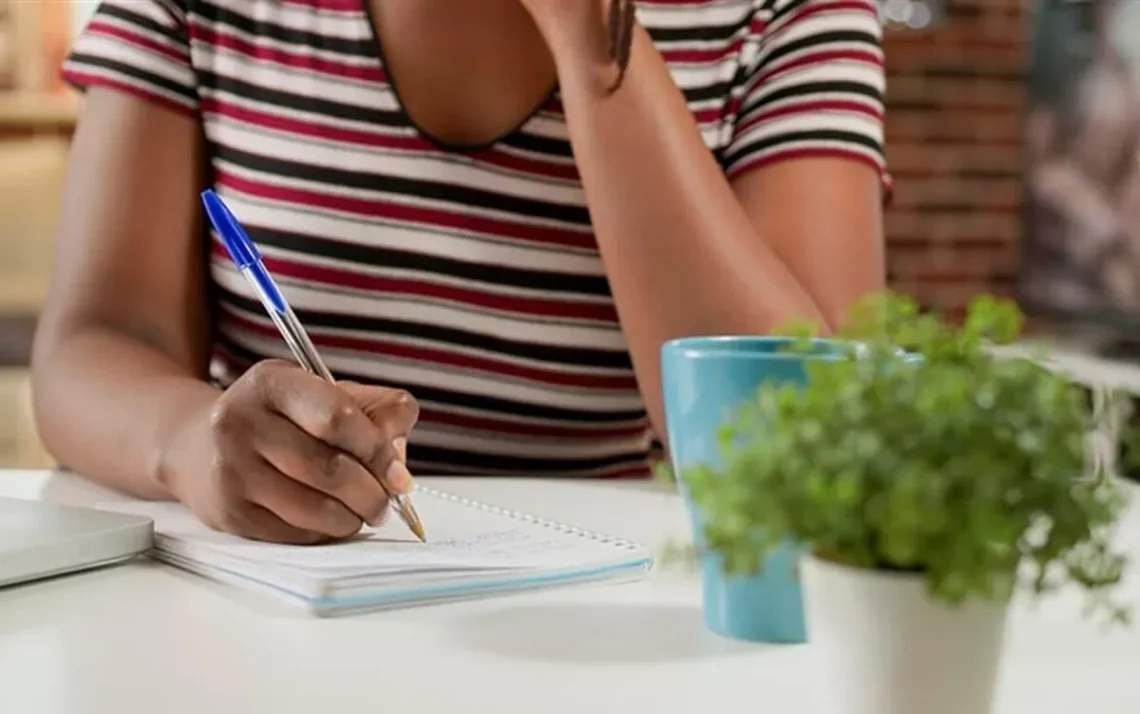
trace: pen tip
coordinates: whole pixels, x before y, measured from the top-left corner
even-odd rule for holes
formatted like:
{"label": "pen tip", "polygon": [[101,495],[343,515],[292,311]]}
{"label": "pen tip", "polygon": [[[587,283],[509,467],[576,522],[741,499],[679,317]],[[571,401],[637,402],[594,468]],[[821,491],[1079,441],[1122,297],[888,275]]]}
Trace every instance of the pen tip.
{"label": "pen tip", "polygon": [[412,533],[415,533],[417,538],[419,538],[421,543],[427,543],[427,535],[424,534],[424,527],[417,523],[412,526]]}
{"label": "pen tip", "polygon": [[415,509],[410,502],[405,500],[400,505],[399,511],[402,518],[406,524],[416,537],[422,542],[426,542],[426,535],[421,521]]}

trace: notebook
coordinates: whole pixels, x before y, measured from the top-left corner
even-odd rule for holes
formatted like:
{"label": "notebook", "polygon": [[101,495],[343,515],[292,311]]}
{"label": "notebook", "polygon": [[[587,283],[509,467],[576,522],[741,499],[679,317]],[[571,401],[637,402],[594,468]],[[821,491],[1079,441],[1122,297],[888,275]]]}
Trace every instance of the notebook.
{"label": "notebook", "polygon": [[255,542],[214,531],[201,524],[184,506],[168,503],[134,502],[108,504],[105,508],[148,516],[155,520],[155,546],[150,555],[160,561],[214,580],[275,595],[320,617],[528,590],[564,584],[615,579],[635,579],[650,570],[653,560],[648,550],[637,544],[420,486],[415,491],[415,505],[428,533],[428,543],[418,543],[397,516],[378,529],[366,529],[349,541],[319,546],[292,546]]}

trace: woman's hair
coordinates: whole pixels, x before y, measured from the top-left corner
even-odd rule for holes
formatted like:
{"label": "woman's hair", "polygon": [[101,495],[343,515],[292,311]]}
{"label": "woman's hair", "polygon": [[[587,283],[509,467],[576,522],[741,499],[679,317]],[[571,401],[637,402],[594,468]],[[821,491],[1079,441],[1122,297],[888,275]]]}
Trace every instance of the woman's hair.
{"label": "woman's hair", "polygon": [[618,75],[615,81],[609,88],[610,93],[617,91],[622,84],[630,60],[636,11],[634,0],[610,0],[607,28],[608,36],[607,44],[609,57],[618,67]]}

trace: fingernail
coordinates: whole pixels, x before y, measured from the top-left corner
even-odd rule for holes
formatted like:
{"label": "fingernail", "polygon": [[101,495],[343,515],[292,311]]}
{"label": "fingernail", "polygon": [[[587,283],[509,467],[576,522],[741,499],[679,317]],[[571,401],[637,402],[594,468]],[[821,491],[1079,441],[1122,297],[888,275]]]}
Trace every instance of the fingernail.
{"label": "fingernail", "polygon": [[405,437],[397,437],[392,441],[392,445],[400,461],[406,463],[407,459],[407,442]]}
{"label": "fingernail", "polygon": [[412,476],[403,462],[398,460],[393,460],[390,465],[386,473],[385,484],[395,493],[402,494],[408,492],[411,488],[413,479]]}

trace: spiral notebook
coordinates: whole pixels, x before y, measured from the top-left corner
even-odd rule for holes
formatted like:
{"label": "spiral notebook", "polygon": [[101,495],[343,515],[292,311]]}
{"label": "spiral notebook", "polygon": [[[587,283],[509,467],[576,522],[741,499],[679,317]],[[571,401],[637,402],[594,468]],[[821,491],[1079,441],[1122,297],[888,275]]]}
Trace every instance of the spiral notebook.
{"label": "spiral notebook", "polygon": [[638,544],[419,486],[415,493],[415,505],[428,531],[428,543],[419,543],[395,516],[379,529],[366,529],[357,537],[344,542],[318,546],[287,546],[250,541],[210,530],[178,504],[129,502],[112,504],[107,508],[150,516],[155,522],[155,545],[152,556],[171,565],[218,581],[272,594],[319,615],[336,615],[521,591],[579,582],[636,578],[649,570],[653,561],[647,550]]}

